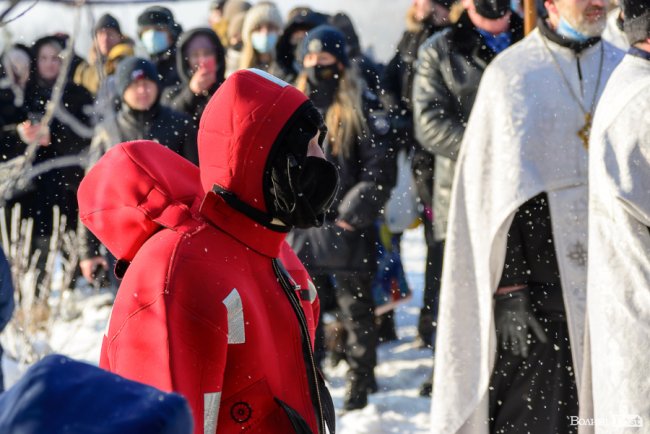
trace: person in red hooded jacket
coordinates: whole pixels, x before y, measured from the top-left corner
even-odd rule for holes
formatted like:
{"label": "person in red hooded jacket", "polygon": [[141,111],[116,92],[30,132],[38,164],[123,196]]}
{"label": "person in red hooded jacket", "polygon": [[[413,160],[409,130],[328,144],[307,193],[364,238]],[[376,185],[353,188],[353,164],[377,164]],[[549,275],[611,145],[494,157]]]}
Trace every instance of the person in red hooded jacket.
{"label": "person in red hooded jacket", "polygon": [[215,93],[202,115],[199,132],[199,169],[159,144],[146,141],[123,143],[105,154],[83,180],[78,195],[82,220],[119,260],[115,271],[123,277],[102,347],[100,366],[127,378],[185,395],[192,409],[196,433],[323,433],[335,431],[332,400],[313,359],[313,341],[319,306],[315,289],[304,268],[283,239],[292,227],[320,226],[338,188],[337,169],[325,160],[320,146],[325,134],[323,119],[310,101],[300,91],[260,70],[243,70],[232,75]]}

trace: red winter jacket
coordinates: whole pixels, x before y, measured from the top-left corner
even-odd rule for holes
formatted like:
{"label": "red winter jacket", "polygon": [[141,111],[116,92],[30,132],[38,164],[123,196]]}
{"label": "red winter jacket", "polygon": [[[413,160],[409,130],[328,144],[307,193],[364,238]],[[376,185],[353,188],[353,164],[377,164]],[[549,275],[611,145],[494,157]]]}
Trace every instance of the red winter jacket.
{"label": "red winter jacket", "polygon": [[306,98],[294,88],[276,83],[261,74],[241,70],[226,81],[208,104],[202,118],[199,135],[200,169],[158,144],[144,141],[125,143],[112,148],[85,177],[78,193],[81,219],[119,260],[118,265],[131,262],[120,286],[102,348],[100,366],[126,377],[186,396],[194,413],[195,433],[322,433],[334,418],[331,399],[313,362],[312,345],[319,305],[314,288],[304,268],[284,240],[286,234],[268,229],[230,206],[211,190],[215,184],[257,209],[265,213],[262,176],[269,152],[286,122]]}

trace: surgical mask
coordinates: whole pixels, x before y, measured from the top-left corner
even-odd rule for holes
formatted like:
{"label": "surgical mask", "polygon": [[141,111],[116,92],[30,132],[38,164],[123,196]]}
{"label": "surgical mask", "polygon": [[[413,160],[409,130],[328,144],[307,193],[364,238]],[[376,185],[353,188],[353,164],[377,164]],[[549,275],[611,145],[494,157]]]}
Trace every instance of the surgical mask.
{"label": "surgical mask", "polygon": [[557,29],[557,33],[562,36],[566,38],[580,43],[585,42],[590,38],[574,29],[564,17],[560,17],[560,21]]}
{"label": "surgical mask", "polygon": [[167,33],[159,30],[149,29],[142,33],[141,40],[148,54],[155,55],[161,53],[169,48],[169,42]]}
{"label": "surgical mask", "polygon": [[265,54],[270,53],[275,47],[277,43],[278,38],[278,34],[274,32],[268,33],[256,32],[251,33],[251,42],[253,47],[258,53]]}

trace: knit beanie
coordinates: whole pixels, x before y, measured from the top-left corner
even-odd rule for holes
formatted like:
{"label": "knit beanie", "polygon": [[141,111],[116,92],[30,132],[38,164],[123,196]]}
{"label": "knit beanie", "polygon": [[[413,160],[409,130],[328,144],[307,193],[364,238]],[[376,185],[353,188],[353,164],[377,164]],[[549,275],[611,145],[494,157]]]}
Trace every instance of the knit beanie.
{"label": "knit beanie", "polygon": [[349,65],[349,58],[346,49],[346,39],[342,32],[332,26],[326,25],[321,25],[308,32],[303,41],[302,50],[302,58],[311,53],[315,53],[326,52],[331,54],[347,68]]}
{"label": "knit beanie", "polygon": [[172,33],[174,28],[175,22],[174,18],[170,10],[164,7],[158,6],[151,6],[143,11],[138,17],[137,21],[138,29],[138,33],[141,33],[143,27],[150,26],[160,26],[168,28]]}
{"label": "knit beanie", "polygon": [[255,28],[265,23],[271,23],[281,30],[283,27],[283,22],[281,14],[276,5],[270,2],[264,2],[257,4],[247,11],[242,30],[242,36],[244,40],[248,39]]}
{"label": "knit beanie", "polygon": [[160,88],[160,83],[157,70],[154,64],[145,59],[135,57],[131,57],[121,61],[115,74],[115,83],[117,94],[121,99],[125,90],[130,84],[139,79],[148,79],[154,82]]}
{"label": "knit beanie", "polygon": [[112,29],[116,30],[120,34],[122,34],[121,29],[119,23],[116,18],[111,15],[107,13],[101,16],[96,23],[94,27],[94,33],[96,33],[102,29]]}

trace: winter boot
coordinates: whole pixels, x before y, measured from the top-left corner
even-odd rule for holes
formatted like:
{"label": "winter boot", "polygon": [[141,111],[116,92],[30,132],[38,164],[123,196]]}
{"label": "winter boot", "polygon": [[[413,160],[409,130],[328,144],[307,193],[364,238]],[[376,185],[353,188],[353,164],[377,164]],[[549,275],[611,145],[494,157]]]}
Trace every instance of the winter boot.
{"label": "winter boot", "polygon": [[434,342],[433,344],[435,329],[433,314],[429,312],[425,312],[423,308],[420,314],[417,327],[418,333],[416,340],[416,345],[420,348],[429,348],[433,349]]}
{"label": "winter boot", "polygon": [[354,376],[348,383],[343,406],[344,410],[347,411],[355,410],[364,408],[367,404],[368,386],[366,379]]}
{"label": "winter boot", "polygon": [[432,381],[430,380],[426,380],[428,381],[423,382],[421,386],[420,385],[419,395],[423,397],[431,397],[432,395]]}
{"label": "winter boot", "polygon": [[377,317],[376,317],[375,321],[378,339],[378,343],[382,343],[394,341],[398,340],[398,335],[397,337],[394,319],[394,311],[390,311]]}

